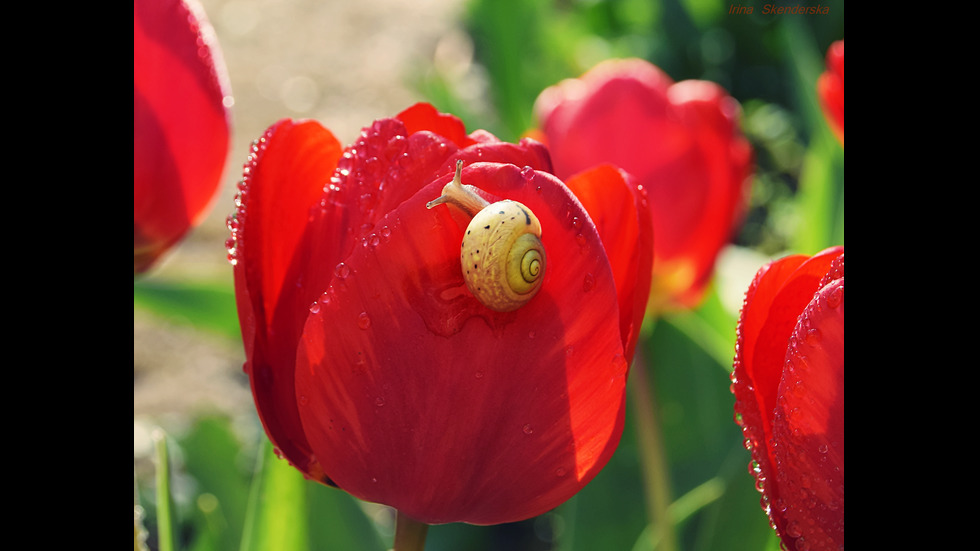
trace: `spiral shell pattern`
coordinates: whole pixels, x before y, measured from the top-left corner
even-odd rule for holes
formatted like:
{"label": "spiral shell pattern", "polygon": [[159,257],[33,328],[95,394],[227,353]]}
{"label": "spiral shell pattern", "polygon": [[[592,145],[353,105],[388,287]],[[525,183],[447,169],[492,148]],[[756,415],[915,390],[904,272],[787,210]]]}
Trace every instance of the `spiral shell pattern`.
{"label": "spiral shell pattern", "polygon": [[546,265],[546,256],[540,237],[542,229],[537,218],[524,204],[510,200],[503,200],[485,207],[474,216],[466,230],[461,247],[461,266],[466,284],[475,297],[490,309],[500,312],[513,311],[527,303],[539,290],[543,281]]}

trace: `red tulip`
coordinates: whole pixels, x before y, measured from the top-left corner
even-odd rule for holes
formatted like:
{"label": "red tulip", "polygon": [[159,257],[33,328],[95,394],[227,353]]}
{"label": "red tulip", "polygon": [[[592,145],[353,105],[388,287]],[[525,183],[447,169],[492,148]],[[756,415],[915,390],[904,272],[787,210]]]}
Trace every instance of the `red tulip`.
{"label": "red tulip", "polygon": [[642,59],[604,61],[580,78],[568,80],[545,90],[538,98],[535,108],[547,145],[551,151],[557,177],[564,178],[600,163],[611,163],[634,175],[641,185],[653,219],[655,242],[650,312],[658,312],[666,308],[690,308],[698,303],[710,278],[718,251],[729,241],[744,212],[751,170],[752,149],[738,129],[739,104],[715,83],[691,80],[675,83],[663,71]]}
{"label": "red tulip", "polygon": [[195,0],[134,0],[134,272],[144,272],[166,251],[202,220],[209,210],[220,184],[229,149],[230,125],[230,93],[223,63],[216,39],[203,11]]}
{"label": "red tulip", "polygon": [[832,550],[844,549],[844,247],[833,247],[811,257],[796,255],[777,260],[759,270],[747,292],[739,321],[732,389],[736,398],[735,419],[742,428],[746,446],[751,452],[750,470],[763,497],[762,505],[787,549]]}
{"label": "red tulip", "polygon": [[[483,130],[468,134],[459,120],[420,103],[393,118],[376,120],[346,149],[318,122],[281,119],[256,142],[246,165],[236,212],[229,219],[237,301],[253,395],[265,430],[280,453],[309,478],[338,487],[363,500],[384,503],[421,522],[491,524],[515,521],[546,512],[575,494],[605,465],[618,443],[623,423],[625,381],[648,290],[651,228],[638,207],[639,193],[625,174],[606,166],[565,184],[553,175],[547,149],[533,140],[505,144]],[[453,204],[428,206],[453,179],[457,160],[463,160],[460,180],[492,203],[503,197],[521,202],[540,222],[546,267],[540,291],[515,311],[497,312],[479,301],[464,282],[460,248],[470,218]]]}
{"label": "red tulip", "polygon": [[826,54],[826,71],[818,77],[817,90],[823,112],[832,130],[843,145],[844,141],[844,40],[832,43]]}

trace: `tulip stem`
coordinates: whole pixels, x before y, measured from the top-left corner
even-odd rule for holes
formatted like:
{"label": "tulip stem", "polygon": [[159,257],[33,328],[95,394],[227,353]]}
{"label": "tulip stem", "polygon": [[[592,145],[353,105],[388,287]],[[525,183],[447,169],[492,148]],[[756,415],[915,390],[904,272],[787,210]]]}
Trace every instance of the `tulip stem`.
{"label": "tulip stem", "polygon": [[647,506],[651,525],[660,536],[658,551],[678,551],[677,540],[673,519],[669,509],[671,502],[671,493],[667,462],[663,444],[660,422],[653,395],[648,368],[643,352],[638,347],[633,366],[630,372],[630,386],[633,398],[633,411],[635,415],[637,433],[641,456],[641,465],[643,472]]}
{"label": "tulip stem", "polygon": [[425,543],[428,525],[415,520],[398,511],[396,514],[396,527],[393,551],[424,551]]}

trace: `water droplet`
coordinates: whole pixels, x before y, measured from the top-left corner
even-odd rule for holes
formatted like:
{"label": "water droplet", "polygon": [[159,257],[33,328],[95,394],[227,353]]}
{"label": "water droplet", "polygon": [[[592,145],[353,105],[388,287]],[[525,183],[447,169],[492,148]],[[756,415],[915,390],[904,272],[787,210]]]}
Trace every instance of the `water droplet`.
{"label": "water droplet", "polygon": [[378,246],[380,242],[380,238],[376,234],[372,233],[363,240],[362,243],[365,247],[369,246],[374,247]]}
{"label": "water droplet", "polygon": [[533,433],[533,429],[530,424],[527,424],[523,425],[522,430],[526,435],[530,435]]}
{"label": "water droplet", "polygon": [[582,225],[582,220],[577,216],[573,216],[571,222],[572,227],[577,230],[581,229]]}
{"label": "water droplet", "polygon": [[536,336],[536,332],[532,330],[530,332],[529,330],[528,337],[530,339],[534,339]]}
{"label": "water droplet", "polygon": [[344,279],[348,277],[350,273],[350,268],[343,262],[339,262],[335,268],[335,276],[341,279]]}
{"label": "water droplet", "polygon": [[787,535],[793,538],[799,538],[802,534],[798,521],[791,521],[787,526],[786,531]]}
{"label": "water droplet", "polygon": [[829,449],[827,444],[823,443],[818,446],[818,452],[822,454],[824,454],[828,453]]}
{"label": "water droplet", "polygon": [[572,355],[574,351],[574,347],[570,345],[568,346],[567,346],[565,350],[566,356],[570,356]]}
{"label": "water droplet", "polygon": [[308,404],[308,400],[307,396],[303,395],[301,395],[298,400],[300,406],[305,406]]}
{"label": "water droplet", "polygon": [[566,469],[562,467],[558,467],[555,471],[556,476],[560,477],[564,477],[567,473]]}
{"label": "water droplet", "polygon": [[583,292],[589,292],[594,288],[595,282],[594,276],[590,273],[585,275],[583,282]]}
{"label": "water droplet", "polygon": [[838,286],[829,293],[826,298],[826,303],[828,307],[833,308],[837,308],[843,300],[843,286]]}
{"label": "water droplet", "polygon": [[310,312],[314,314],[315,314],[319,313],[320,309],[320,305],[318,302],[314,301],[309,308]]}
{"label": "water droplet", "polygon": [[364,330],[368,329],[371,325],[371,321],[369,316],[365,311],[359,314],[357,321],[358,327]]}
{"label": "water droplet", "polygon": [[821,336],[819,329],[815,328],[810,328],[806,333],[806,342],[810,345],[816,345],[820,342]]}
{"label": "water droplet", "polygon": [[482,370],[477,370],[474,375],[476,379],[482,379],[484,376],[484,374]]}
{"label": "water droplet", "polygon": [[534,170],[531,166],[526,166],[521,169],[521,173],[523,177],[527,180],[531,180],[533,178],[534,174]]}
{"label": "water droplet", "polygon": [[381,237],[385,239],[386,241],[390,239],[391,233],[391,229],[387,226],[383,226],[380,231],[380,233]]}
{"label": "water droplet", "polygon": [[377,407],[383,407],[385,404],[385,400],[384,398],[380,396],[376,398],[375,403]]}

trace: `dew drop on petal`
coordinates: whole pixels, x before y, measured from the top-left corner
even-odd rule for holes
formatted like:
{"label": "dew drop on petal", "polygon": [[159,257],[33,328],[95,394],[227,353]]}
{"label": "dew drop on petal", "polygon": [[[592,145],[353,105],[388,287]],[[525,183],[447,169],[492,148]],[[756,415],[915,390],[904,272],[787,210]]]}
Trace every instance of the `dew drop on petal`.
{"label": "dew drop on petal", "polygon": [[585,275],[583,282],[583,292],[589,292],[594,288],[595,282],[594,276],[590,273]]}
{"label": "dew drop on petal", "polygon": [[362,312],[358,317],[357,321],[358,327],[364,330],[368,329],[371,325],[371,321],[369,316],[366,312]]}
{"label": "dew drop on petal", "polygon": [[793,538],[797,538],[801,536],[802,532],[797,521],[791,521],[786,528],[786,534]]}
{"label": "dew drop on petal", "polygon": [[378,407],[383,407],[385,404],[385,398],[378,396],[375,401],[375,405]]}
{"label": "dew drop on petal", "polygon": [[556,476],[560,477],[564,477],[567,473],[566,469],[562,467],[558,467],[555,471]]}
{"label": "dew drop on petal", "polygon": [[838,286],[831,291],[827,296],[825,300],[828,307],[833,308],[837,308],[840,304],[843,299],[843,286]]}
{"label": "dew drop on petal", "polygon": [[335,268],[335,276],[341,279],[344,279],[348,277],[350,273],[350,268],[343,262],[339,262]]}
{"label": "dew drop on petal", "polygon": [[314,301],[311,305],[309,309],[311,313],[315,314],[319,313],[320,309],[320,305],[319,302]]}
{"label": "dew drop on petal", "polygon": [[533,429],[530,424],[527,424],[523,425],[522,430],[524,434],[529,435],[533,433]]}

